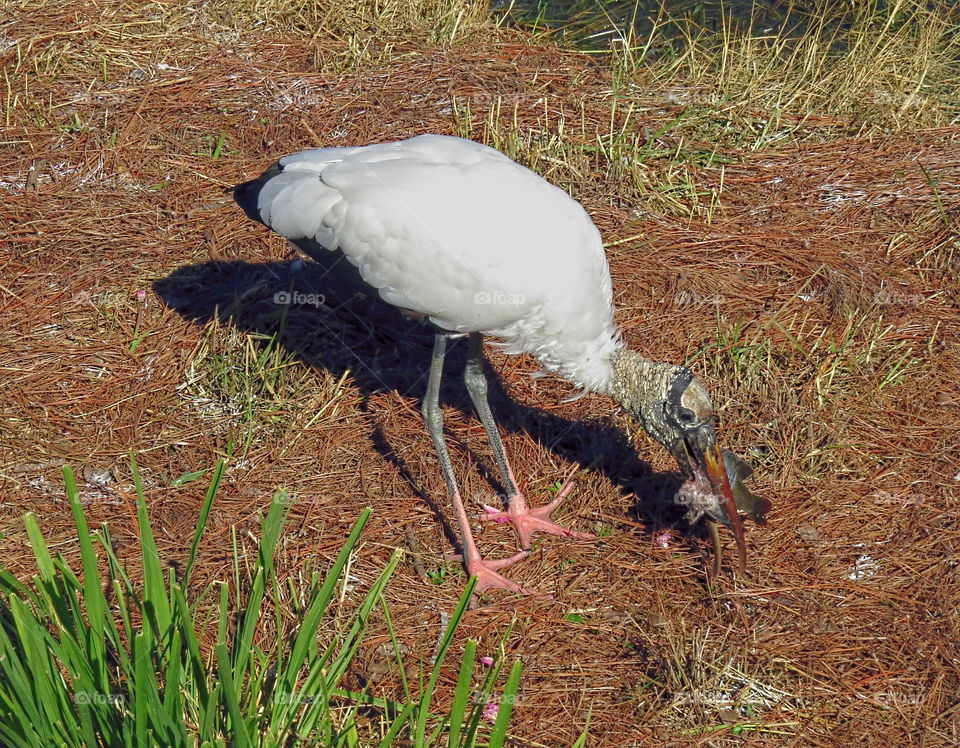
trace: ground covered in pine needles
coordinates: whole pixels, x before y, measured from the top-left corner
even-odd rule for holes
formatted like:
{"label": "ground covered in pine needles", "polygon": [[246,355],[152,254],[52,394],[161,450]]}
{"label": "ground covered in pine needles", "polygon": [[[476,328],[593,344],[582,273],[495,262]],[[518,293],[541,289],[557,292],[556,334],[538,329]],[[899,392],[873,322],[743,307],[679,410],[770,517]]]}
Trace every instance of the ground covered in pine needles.
{"label": "ground covered in pine needles", "polygon": [[[748,526],[749,573],[712,575],[709,540],[668,501],[678,482],[669,456],[597,395],[566,403],[573,389],[551,378],[534,378],[535,362],[488,351],[496,378],[493,402],[513,464],[533,502],[541,503],[564,475],[579,476],[561,520],[599,537],[589,542],[539,536],[530,559],[509,570],[516,581],[552,594],[552,600],[492,592],[467,617],[454,647],[475,636],[482,655],[503,648],[525,668],[511,731],[514,746],[566,746],[590,723],[588,745],[954,745],[960,742],[960,340],[960,127],[944,127],[811,138],[757,151],[702,136],[727,115],[694,90],[619,89],[596,61],[501,29],[443,44],[397,45],[376,55],[348,40],[318,39],[250,26],[193,6],[50,3],[0,24],[5,104],[0,149],[0,372],[0,547],[6,565],[24,576],[34,570],[21,515],[34,511],[52,544],[68,558],[78,557],[61,472],[65,464],[83,471],[82,499],[91,522],[107,521],[122,554],[137,556],[137,540],[128,452],[137,452],[162,555],[175,565],[185,557],[205,487],[203,478],[178,486],[180,476],[230,460],[194,575],[197,585],[232,578],[231,547],[256,548],[256,519],[282,486],[293,504],[277,561],[293,580],[332,560],[363,507],[374,507],[340,606],[347,609],[400,546],[410,558],[387,592],[394,625],[412,660],[428,661],[466,579],[443,559],[455,540],[443,481],[419,412],[431,334],[365,293],[339,262],[317,267],[242,214],[225,191],[288,152],[310,147],[389,141],[427,132],[467,135],[499,147],[573,193],[593,216],[608,243],[618,320],[629,342],[652,358],[689,363],[710,387],[720,414],[721,441],[757,468],[749,487],[775,505],[766,527]],[[455,374],[443,391],[451,449],[470,506],[496,502],[495,470],[483,433]],[[401,688],[382,622],[374,622],[350,677],[352,687],[395,698]],[[494,525],[480,534],[481,549],[495,558],[515,553],[516,535]],[[296,601],[280,598],[286,624],[296,625]],[[277,304],[277,293],[297,294],[302,303]],[[441,679],[441,696],[457,679],[453,669]],[[464,360],[458,343],[450,372]]]}

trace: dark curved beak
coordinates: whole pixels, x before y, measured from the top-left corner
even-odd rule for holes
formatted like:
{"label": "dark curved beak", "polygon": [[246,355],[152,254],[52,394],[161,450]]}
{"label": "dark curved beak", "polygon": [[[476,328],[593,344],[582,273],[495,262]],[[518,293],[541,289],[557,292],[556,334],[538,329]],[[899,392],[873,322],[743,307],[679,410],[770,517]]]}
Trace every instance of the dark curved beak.
{"label": "dark curved beak", "polygon": [[697,430],[688,434],[676,443],[673,452],[681,467],[688,476],[693,478],[701,485],[709,484],[713,493],[720,498],[720,507],[724,516],[714,516],[710,518],[729,525],[734,533],[738,551],[739,568],[742,574],[746,569],[746,546],[743,526],[738,513],[735,499],[721,449],[717,443],[713,423],[707,423]]}

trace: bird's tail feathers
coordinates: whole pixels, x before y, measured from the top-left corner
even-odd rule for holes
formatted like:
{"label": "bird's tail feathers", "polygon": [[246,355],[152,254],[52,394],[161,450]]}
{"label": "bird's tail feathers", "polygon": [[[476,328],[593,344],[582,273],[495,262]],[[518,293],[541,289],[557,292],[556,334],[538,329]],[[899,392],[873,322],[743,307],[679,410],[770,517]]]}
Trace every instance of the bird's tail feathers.
{"label": "bird's tail feathers", "polygon": [[233,199],[249,218],[266,225],[259,209],[259,198],[260,192],[267,182],[283,170],[279,161],[273,164],[258,177],[227,189],[228,193],[232,195]]}

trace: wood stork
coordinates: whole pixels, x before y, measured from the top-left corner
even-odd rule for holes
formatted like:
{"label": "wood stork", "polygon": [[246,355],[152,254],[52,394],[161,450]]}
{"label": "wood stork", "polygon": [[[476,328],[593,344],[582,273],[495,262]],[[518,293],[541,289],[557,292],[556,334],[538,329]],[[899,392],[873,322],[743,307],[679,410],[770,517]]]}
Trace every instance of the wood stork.
{"label": "wood stork", "polygon": [[[477,589],[504,588],[523,593],[531,592],[497,572],[528,554],[531,534],[541,532],[579,538],[593,537],[561,527],[550,516],[572,487],[567,484],[552,502],[540,507],[528,507],[506,456],[488,401],[482,336],[499,338],[508,353],[532,353],[543,367],[583,389],[610,395],[677,459],[688,480],[686,502],[700,502],[709,517],[730,524],[735,532],[742,568],[745,552],[743,532],[715,431],[711,401],[703,384],[685,367],[656,362],[626,348],[613,319],[611,279],[599,232],[582,206],[569,195],[495,149],[454,136],[422,135],[394,143],[308,150],[281,158],[258,178],[233,188],[236,202],[249,214],[314,257],[339,249],[386,302],[430,320],[436,332],[422,414],[433,440],[462,537],[463,559],[468,573],[478,578]],[[489,507],[482,519],[512,523],[519,535],[522,552],[503,560],[484,560],[477,549],[443,434],[439,392],[448,337],[467,335],[470,341],[464,376],[466,388],[484,427],[508,497],[503,512]]]}

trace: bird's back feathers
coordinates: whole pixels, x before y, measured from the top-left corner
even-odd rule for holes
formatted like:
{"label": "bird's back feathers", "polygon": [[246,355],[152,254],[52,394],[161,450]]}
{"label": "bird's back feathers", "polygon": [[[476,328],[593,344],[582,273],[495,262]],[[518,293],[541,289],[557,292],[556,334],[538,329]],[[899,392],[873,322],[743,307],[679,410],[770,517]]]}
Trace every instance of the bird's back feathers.
{"label": "bird's back feathers", "polygon": [[608,267],[599,233],[585,211],[573,198],[496,150],[471,141],[447,136],[425,135],[398,142],[354,148],[315,149],[284,157],[259,178],[238,187],[234,195],[246,212],[313,255],[322,250],[340,250],[388,303],[428,316],[438,327],[457,332],[480,332],[502,339],[508,352],[530,352],[546,367],[582,387],[607,392],[612,375],[610,360],[621,345],[612,317],[612,294]]}

